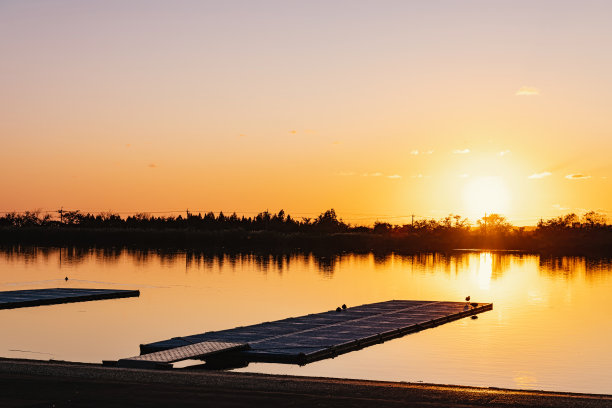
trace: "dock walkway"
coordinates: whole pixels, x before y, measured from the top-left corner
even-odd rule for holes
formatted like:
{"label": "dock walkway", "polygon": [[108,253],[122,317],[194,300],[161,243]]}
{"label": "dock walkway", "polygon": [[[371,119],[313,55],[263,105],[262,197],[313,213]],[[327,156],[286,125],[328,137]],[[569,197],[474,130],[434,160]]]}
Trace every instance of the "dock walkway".
{"label": "dock walkway", "polygon": [[235,360],[303,364],[330,357],[442,324],[465,317],[492,310],[493,305],[489,303],[478,303],[431,301],[394,300],[347,308],[341,311],[331,311],[230,329],[174,338],[140,346],[141,355],[202,342],[221,342],[247,344],[251,347],[247,350],[219,354],[216,358],[221,359],[231,357]]}

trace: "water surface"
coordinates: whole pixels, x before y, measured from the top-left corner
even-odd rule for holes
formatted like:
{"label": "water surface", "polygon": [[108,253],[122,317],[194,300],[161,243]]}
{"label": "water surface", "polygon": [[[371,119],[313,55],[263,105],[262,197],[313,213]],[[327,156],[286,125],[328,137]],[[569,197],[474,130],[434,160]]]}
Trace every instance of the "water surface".
{"label": "water surface", "polygon": [[468,294],[477,302],[494,302],[494,310],[479,315],[478,320],[464,319],[364,349],[303,366],[253,363],[237,371],[487,386],[612,394],[612,323],[612,266],[608,260],[591,260],[577,257],[551,258],[513,253],[465,252],[408,256],[343,255],[322,257],[311,255],[264,256],[248,254],[203,255],[128,251],[26,248],[0,251],[0,290],[69,287],[140,289],[141,297],[7,310],[0,310],[0,356],[7,357],[99,362],[138,354],[138,345],[169,338],[330,310],[344,303],[349,306],[394,299],[461,301]]}

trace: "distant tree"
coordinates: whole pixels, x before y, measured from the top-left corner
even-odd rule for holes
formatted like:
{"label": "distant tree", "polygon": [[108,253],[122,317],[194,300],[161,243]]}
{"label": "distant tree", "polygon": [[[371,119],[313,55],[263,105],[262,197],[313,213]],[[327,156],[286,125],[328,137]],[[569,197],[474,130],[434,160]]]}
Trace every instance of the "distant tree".
{"label": "distant tree", "polygon": [[412,229],[419,232],[429,232],[434,231],[440,228],[441,228],[441,226],[439,222],[434,219],[422,219],[416,221],[412,224],[411,225],[411,229]]}
{"label": "distant tree", "polygon": [[467,218],[463,218],[459,215],[454,214],[450,214],[439,222],[439,227],[445,229],[469,229],[470,223]]}
{"label": "distant tree", "polygon": [[103,212],[99,213],[99,215],[102,221],[116,221],[121,220],[120,216],[117,214],[109,211],[107,212]]}
{"label": "distant tree", "polygon": [[570,213],[572,214],[568,214],[563,217],[563,223],[564,223],[566,227],[570,227],[579,226],[580,222],[580,221],[579,217],[574,213]]}
{"label": "distant tree", "polygon": [[498,214],[493,213],[479,219],[477,223],[481,231],[489,233],[508,233],[512,229],[512,225],[506,220],[506,218]]}
{"label": "distant tree", "polygon": [[471,224],[468,218],[463,218],[459,215],[453,215],[453,217],[455,221],[454,228],[462,229],[465,230],[469,230],[471,225]]}
{"label": "distant tree", "polygon": [[344,231],[349,227],[342,220],[338,218],[336,213],[333,208],[322,213],[314,220],[313,225],[316,229],[322,232],[337,232]]}
{"label": "distant tree", "polygon": [[374,227],[373,229],[374,233],[378,233],[381,234],[390,232],[393,228],[391,224],[386,222],[381,222],[377,221],[374,223]]}
{"label": "distant tree", "polygon": [[265,211],[260,213],[255,217],[255,221],[258,222],[269,222],[271,218],[271,213],[267,210]]}
{"label": "distant tree", "polygon": [[133,215],[134,220],[144,222],[149,221],[151,220],[151,216],[149,213],[141,212]]}
{"label": "distant tree", "polygon": [[273,217],[276,220],[280,222],[284,222],[285,220],[285,212],[282,208],[278,213],[278,214]]}
{"label": "distant tree", "polygon": [[583,223],[586,227],[591,228],[605,226],[607,222],[607,217],[603,214],[598,213],[594,211],[589,211],[583,215]]}
{"label": "distant tree", "polygon": [[255,218],[253,222],[254,227],[259,230],[264,230],[268,229],[272,218],[272,214],[267,210],[266,211],[259,213]]}
{"label": "distant tree", "polygon": [[63,210],[63,223],[67,225],[76,225],[81,223],[84,217],[83,214],[81,214],[79,210],[69,211],[65,210],[64,212]]}
{"label": "distant tree", "polygon": [[557,230],[576,227],[580,225],[580,219],[575,213],[571,213],[566,215],[550,219],[545,221],[541,220],[536,227],[539,229],[548,229]]}

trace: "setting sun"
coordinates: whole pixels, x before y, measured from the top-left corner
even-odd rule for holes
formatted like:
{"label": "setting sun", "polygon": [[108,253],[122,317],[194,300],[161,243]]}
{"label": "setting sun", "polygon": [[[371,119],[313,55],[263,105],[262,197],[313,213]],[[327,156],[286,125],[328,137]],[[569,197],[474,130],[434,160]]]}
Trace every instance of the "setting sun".
{"label": "setting sun", "polygon": [[475,219],[484,216],[485,213],[495,213],[506,214],[509,208],[509,195],[508,190],[503,180],[499,177],[481,177],[468,182],[464,188],[463,192],[463,196],[466,214],[470,217]]}

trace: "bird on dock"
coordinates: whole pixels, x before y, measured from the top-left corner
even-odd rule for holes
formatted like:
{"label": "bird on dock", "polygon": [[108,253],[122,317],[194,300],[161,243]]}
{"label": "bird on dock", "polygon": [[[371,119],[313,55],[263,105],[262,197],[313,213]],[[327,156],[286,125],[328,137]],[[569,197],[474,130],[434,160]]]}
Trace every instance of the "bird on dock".
{"label": "bird on dock", "polygon": [[470,303],[471,306],[475,308],[476,307],[478,306],[478,303]]}
{"label": "bird on dock", "polygon": [[346,304],[343,304],[342,307],[343,310],[346,310],[347,308]]}
{"label": "bird on dock", "polygon": [[336,312],[340,312],[343,310],[339,307],[337,307],[336,310]]}

